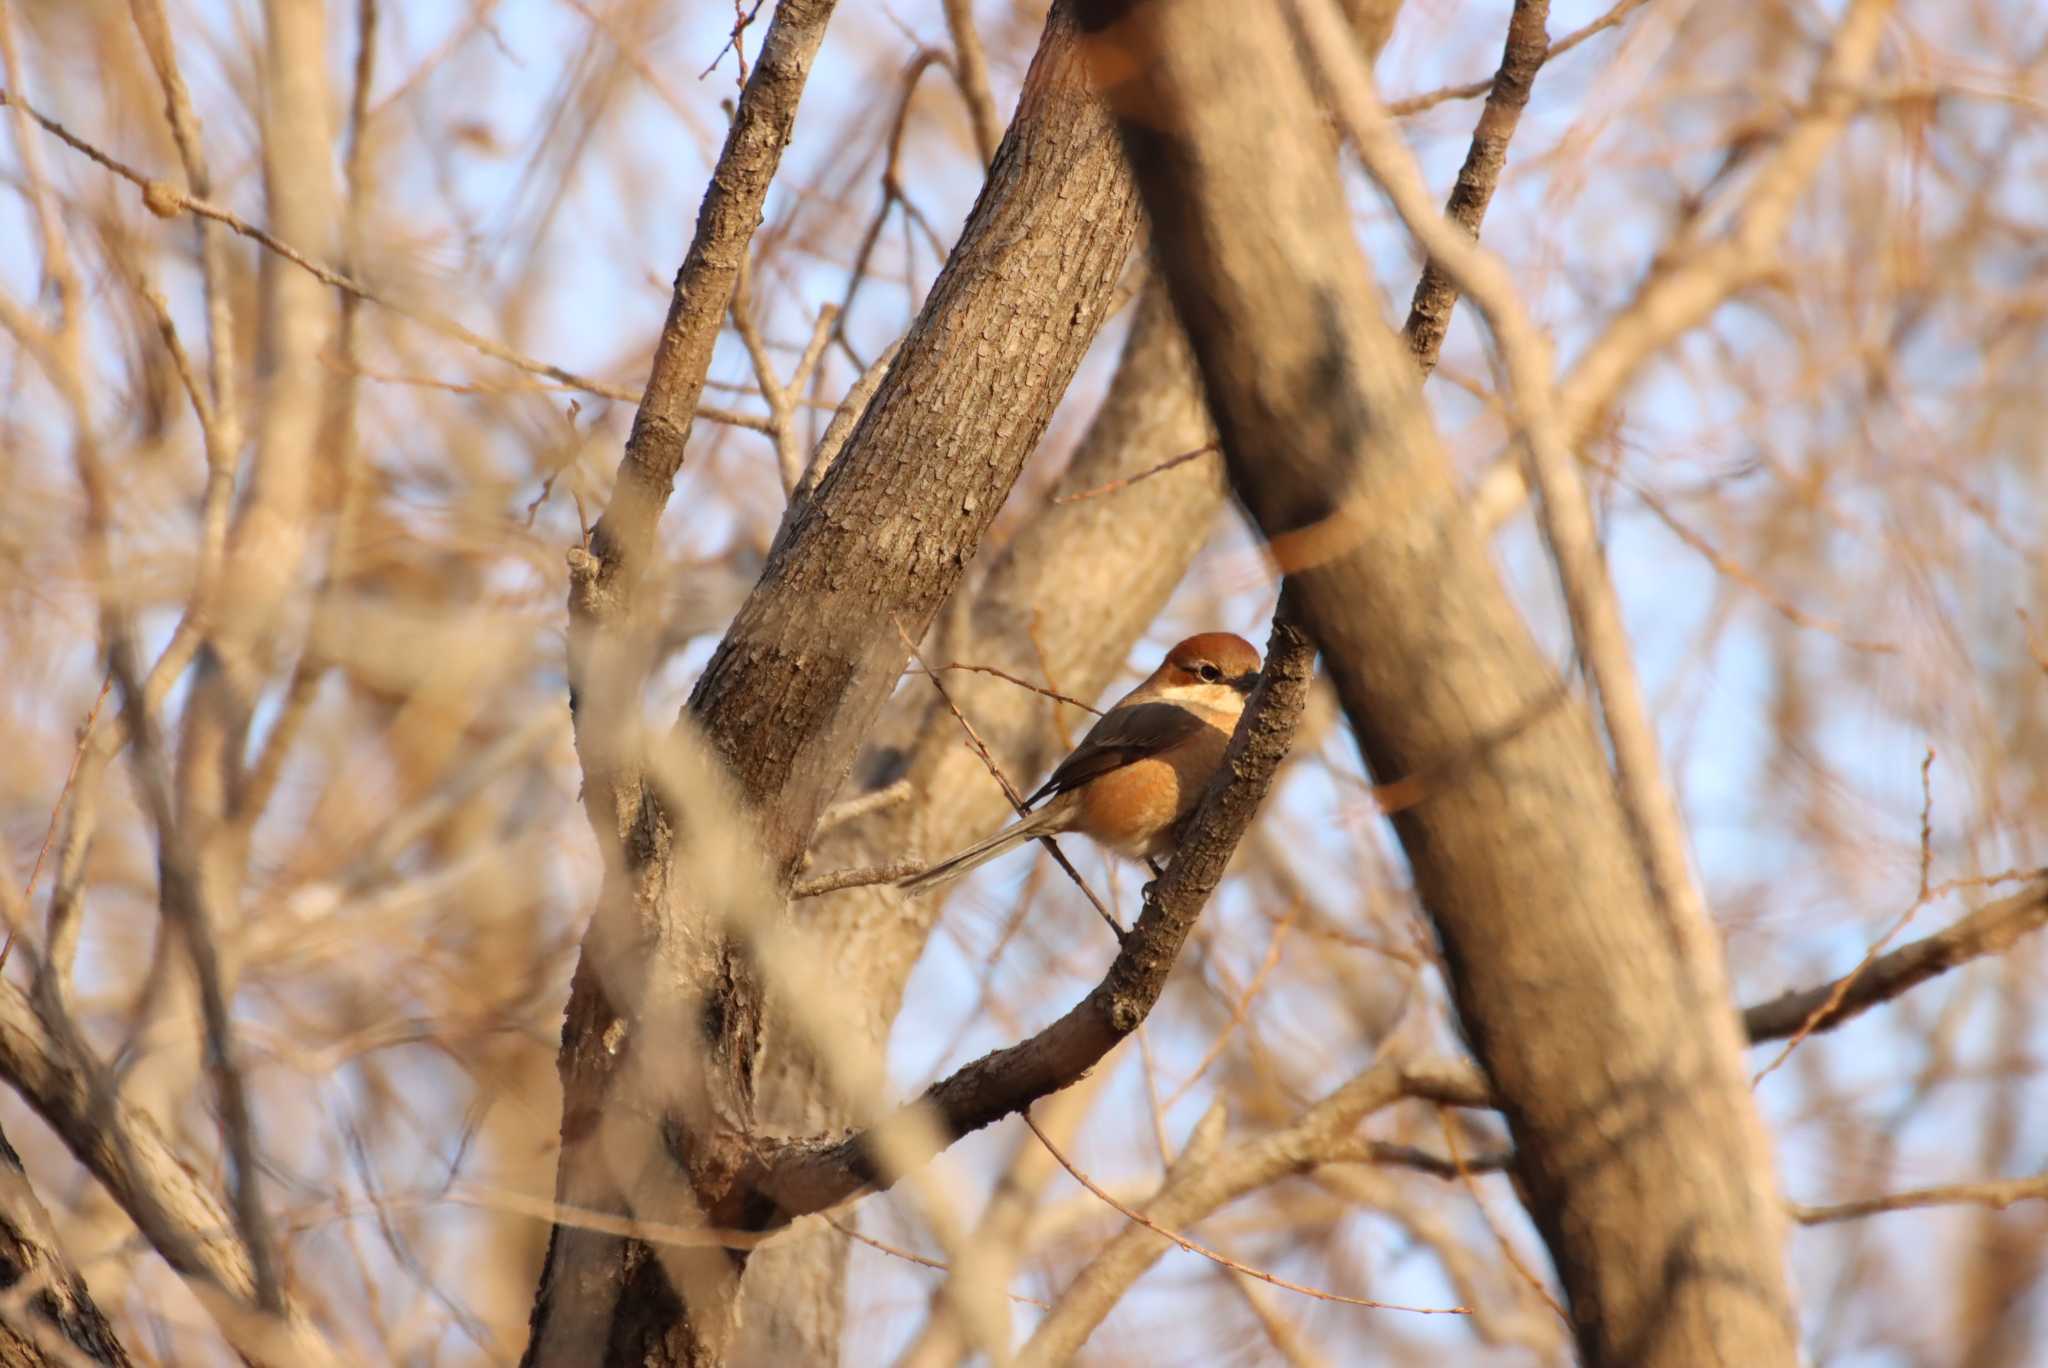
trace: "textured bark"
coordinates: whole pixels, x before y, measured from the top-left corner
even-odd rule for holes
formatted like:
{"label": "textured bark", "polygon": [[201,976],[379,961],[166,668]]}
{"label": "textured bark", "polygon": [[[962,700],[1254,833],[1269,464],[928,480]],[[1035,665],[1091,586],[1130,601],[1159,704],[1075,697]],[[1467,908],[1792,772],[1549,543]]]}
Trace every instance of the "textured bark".
{"label": "textured bark", "polygon": [[[908,658],[902,634],[919,635],[953,587],[1097,331],[1136,228],[1136,203],[1103,111],[1087,86],[1066,8],[1055,6],[1014,122],[955,250],[877,395],[815,493],[787,520],[763,574],[693,693],[690,710],[756,820],[767,866],[784,883]],[[690,1219],[689,1205],[717,1225],[742,1225],[753,1195],[733,1181],[747,1149],[764,990],[706,870],[675,864],[675,814],[605,745],[584,752],[613,788],[623,879],[614,879],[591,930],[572,990],[561,1063],[565,1089],[561,1200],[670,1221]],[[735,1328],[737,1254],[658,1252],[641,1241],[558,1227],[537,1304],[530,1362],[713,1362],[724,1356]],[[605,586],[625,586],[600,550],[572,570],[594,615],[612,613]],[[635,1066],[651,1078],[659,1050],[665,1096],[627,1095],[613,1086]],[[632,702],[585,690],[578,699],[579,746],[591,709]],[[688,1042],[649,1024],[683,1024]],[[628,1190],[663,1207],[624,1202]]]}
{"label": "textured bark", "polygon": [[1011,487],[1099,326],[1135,231],[1136,204],[1102,111],[1086,87],[1065,7],[1055,6],[1016,116],[958,244],[875,399],[810,501],[785,524],[759,586],[747,600],[693,692],[690,707],[756,807],[769,857],[778,870],[792,868],[909,657],[898,628],[918,636],[958,581],[962,568]]}
{"label": "textured bark", "polygon": [[[670,835],[667,815],[646,789],[636,727],[649,605],[639,583],[684,450],[712,354],[834,0],[782,0],[738,104],[683,262],[610,503],[586,551],[571,552],[569,657],[571,704],[588,814],[605,860],[605,882],[572,986],[558,1065],[564,1088],[563,1139],[556,1194],[563,1203],[627,1215],[646,1204],[687,1205],[659,1152],[659,1106],[654,1098],[636,1098],[636,1115],[607,1115],[618,1073],[636,1052],[619,1049],[626,1019],[639,1027],[689,1014],[706,992],[705,956],[685,937],[669,936]],[[719,1251],[681,1251],[666,1267],[647,1243],[559,1225],[551,1231],[534,1304],[526,1362],[714,1362],[732,1331],[734,1270]],[[680,1085],[696,1113],[717,1109],[729,1120],[744,1108],[744,1079],[686,1057]],[[687,1317],[674,1284],[679,1279],[698,1295],[700,1315]]]}
{"label": "textured bark", "polygon": [[[1531,94],[1536,73],[1548,56],[1548,0],[1516,0],[1505,41],[1502,59],[1469,144],[1468,153],[1446,206],[1446,216],[1475,239],[1504,169],[1508,145]],[[1404,334],[1425,375],[1434,369],[1458,298],[1458,289],[1440,263],[1429,260],[1415,290]]]}
{"label": "textured bark", "polygon": [[[1007,544],[980,581],[955,593],[924,653],[936,664],[961,659],[1052,682],[1072,696],[1095,699],[1117,678],[1135,641],[1156,617],[1208,535],[1225,498],[1220,457],[1206,456],[1100,497],[1060,502],[1153,469],[1165,458],[1201,447],[1214,439],[1182,333],[1160,285],[1145,289],[1108,392],[1046,506]],[[827,833],[813,846],[814,869],[869,868],[914,853],[957,848],[1005,820],[1012,811],[978,757],[962,744],[959,725],[929,687],[920,683],[892,699],[855,774],[862,790],[907,780],[913,798]],[[808,962],[830,964],[844,981],[861,985],[858,1016],[843,1021],[845,1035],[879,1064],[909,976],[945,904],[940,898],[906,899],[889,887],[866,887],[796,904],[794,929],[808,948]],[[820,1223],[781,1236],[750,1259],[741,1358],[749,1362],[822,1362],[838,1353],[845,1236]],[[757,1071],[757,1118],[769,1133],[800,1135],[838,1131],[868,1118],[839,1103],[822,1065],[796,1030],[770,1012]],[[953,671],[945,685],[1006,773],[1020,780],[1043,774],[1062,753],[1062,734],[1048,700],[988,675]]]}
{"label": "textured bark", "polygon": [[1678,955],[1635,848],[1597,734],[1583,708],[1564,691],[1499,580],[1421,402],[1413,359],[1390,330],[1352,233],[1334,163],[1279,14],[1208,0],[1087,6],[1090,43],[1154,222],[1161,258],[1201,368],[1238,492],[1291,575],[1367,761],[1381,780],[1428,775],[1427,795],[1393,819],[1439,933],[1462,1022],[1516,1137],[1520,1187],[1567,1289],[1580,1348],[1592,1364],[1791,1363],[1795,1334],[1778,1243],[1781,1221],[1740,1061],[1712,1048],[1703,1014],[1728,1011]]}
{"label": "textured bark", "polygon": [[127,1365],[130,1360],[80,1276],[64,1256],[47,1213],[30,1186],[19,1157],[4,1135],[0,1135],[0,1300],[9,1308],[0,1318],[0,1368],[33,1368],[84,1361],[108,1365]]}
{"label": "textured bark", "polygon": [[[1135,641],[1158,616],[1213,526],[1225,493],[1221,459],[1212,454],[1151,475],[1164,460],[1212,444],[1216,437],[1182,332],[1157,272],[1147,281],[1107,394],[1046,506],[1007,545],[979,583],[956,592],[925,651],[934,663],[972,660],[1086,699],[1098,698],[1124,668]],[[959,724],[930,688],[915,688],[892,700],[855,775],[863,790],[907,780],[912,801],[874,813],[820,839],[811,852],[817,869],[874,867],[913,854],[956,849],[1008,818],[1012,811],[980,759],[961,743]],[[846,1032],[879,1062],[909,977],[945,903],[936,897],[906,902],[887,887],[868,887],[796,905],[797,928],[846,981],[862,985],[860,1018],[844,1022]],[[828,1224],[794,1230],[753,1255],[747,1282],[746,1361],[825,1362],[837,1354],[846,1238]],[[950,673],[946,687],[1005,773],[1018,780],[1043,775],[1071,742],[1046,700],[986,674]],[[766,1129],[783,1134],[819,1134],[865,1121],[836,1104],[818,1060],[770,1016],[759,1066],[759,1116]],[[1367,60],[1375,59],[1392,31],[1400,0],[1347,0],[1346,10]],[[793,1294],[761,1296],[762,1288],[801,1288]],[[1120,483],[1113,493],[1076,498]]]}

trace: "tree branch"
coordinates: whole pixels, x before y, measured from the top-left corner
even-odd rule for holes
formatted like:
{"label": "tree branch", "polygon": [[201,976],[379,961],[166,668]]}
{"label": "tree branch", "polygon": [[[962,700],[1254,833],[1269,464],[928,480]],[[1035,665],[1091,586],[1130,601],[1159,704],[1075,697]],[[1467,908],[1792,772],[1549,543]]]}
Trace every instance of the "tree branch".
{"label": "tree branch", "polygon": [[15,1148],[0,1134],[0,1297],[0,1362],[14,1368],[87,1362],[121,1368],[132,1362],[78,1272],[63,1251],[47,1211],[35,1195]]}
{"label": "tree branch", "polygon": [[[1467,154],[1447,203],[1446,217],[1475,240],[1504,168],[1508,146],[1529,99],[1537,72],[1550,55],[1546,43],[1549,0],[1515,0],[1504,44],[1503,57],[1474,130]],[[1431,256],[1416,287],[1404,333],[1425,377],[1435,368],[1458,296],[1458,287],[1441,263]]]}
{"label": "tree branch", "polygon": [[[1135,1281],[1172,1245],[1156,1228],[1185,1229],[1226,1204],[1289,1175],[1307,1172],[1331,1161],[1365,1117],[1410,1096],[1410,1064],[1390,1055],[1381,1059],[1306,1110],[1294,1123],[1222,1149],[1212,1148],[1221,1128],[1220,1112],[1211,1114],[1218,1121],[1206,1147],[1201,1127],[1143,1211],[1153,1225],[1131,1224],[1117,1234],[1073,1280],[1018,1355],[1018,1368],[1038,1368],[1068,1362]],[[1435,1061],[1421,1061],[1417,1073],[1424,1076],[1434,1071]],[[1399,1308],[1431,1312],[1467,1310],[1461,1308]]]}
{"label": "tree branch", "polygon": [[802,1141],[769,1153],[746,1177],[747,1184],[771,1200],[751,1211],[743,1226],[762,1229],[835,1205],[864,1190],[888,1188],[908,1165],[930,1157],[929,1136],[942,1147],[1077,1081],[1144,1020],[1156,1003],[1184,944],[1287,752],[1312,679],[1314,651],[1283,598],[1267,651],[1265,673],[1235,732],[1222,767],[1190,822],[1188,835],[1164,875],[1153,885],[1139,918],[1102,981],[1081,1002],[1032,1038],[980,1058],[929,1088],[919,1100],[875,1127],[833,1142]]}
{"label": "tree branch", "polygon": [[1856,972],[1818,986],[1791,992],[1744,1010],[1743,1023],[1751,1044],[1788,1038],[1804,1030],[1811,1034],[1834,1029],[1874,1006],[1890,1000],[1955,967],[1987,955],[2003,953],[2023,937],[2048,924],[2048,879],[2036,881],[2020,892],[1977,909],[1943,930],[1884,954]]}
{"label": "tree branch", "polygon": [[45,1022],[18,988],[0,982],[0,1075],[37,1112],[191,1290],[238,1352],[251,1363],[288,1365],[332,1363],[333,1353],[292,1302],[278,1315],[266,1315],[253,1304],[257,1280],[246,1247],[236,1238],[233,1214],[168,1143],[151,1119],[115,1099],[82,1049],[62,1028]]}
{"label": "tree branch", "polygon": [[1971,1205],[2003,1210],[2019,1201],[2048,1200],[2048,1172],[2019,1179],[1967,1184],[1951,1184],[1892,1193],[1819,1207],[1788,1203],[1793,1221],[1808,1226],[1840,1222],[1888,1212],[1940,1206]]}
{"label": "tree branch", "polygon": [[[764,572],[693,691],[689,717],[732,777],[776,884],[786,887],[825,807],[843,779],[908,658],[894,624],[921,632],[957,582],[1100,325],[1137,226],[1136,201],[1099,102],[1091,96],[1065,4],[1055,5],[1013,121],[951,259],[840,455],[791,509]],[[628,737],[607,732],[638,713],[637,672],[588,657],[629,614],[631,546],[648,540],[674,467],[660,415],[645,410],[621,478],[617,528],[571,559],[577,722],[592,821],[607,849],[607,884],[575,978],[564,1035],[564,1201],[599,1209],[625,1200],[617,1147],[641,1147],[640,1172],[665,1176],[643,1199],[697,1204],[716,1224],[751,1197],[740,1177],[752,1145],[754,1076],[768,997],[750,944],[782,921],[778,909],[734,906],[764,925],[728,924],[724,903],[700,896],[705,873],[676,856],[689,833],[670,799],[643,784]],[[574,1258],[551,1256],[540,1301],[583,1299],[570,1321],[542,1326],[554,1362],[588,1351],[594,1333],[617,1360],[718,1357],[731,1331],[731,1273],[684,1290],[634,1242],[557,1230],[556,1247],[575,1246]],[[662,1081],[655,1098],[613,1093],[627,1060],[606,1041],[670,1038],[668,1022],[690,1038],[669,1044],[693,1062],[686,1084]],[[704,1336],[676,1302],[706,1294]],[[772,32],[754,79],[774,68]]]}

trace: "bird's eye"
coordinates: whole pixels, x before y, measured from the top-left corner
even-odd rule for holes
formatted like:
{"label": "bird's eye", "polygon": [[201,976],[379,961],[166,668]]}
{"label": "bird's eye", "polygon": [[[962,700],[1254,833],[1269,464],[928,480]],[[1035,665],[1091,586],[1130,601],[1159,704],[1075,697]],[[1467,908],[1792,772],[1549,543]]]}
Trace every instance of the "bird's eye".
{"label": "bird's eye", "polygon": [[1200,679],[1205,682],[1214,683],[1220,681],[1222,677],[1220,669],[1212,663],[1205,662],[1198,666],[1197,673]]}

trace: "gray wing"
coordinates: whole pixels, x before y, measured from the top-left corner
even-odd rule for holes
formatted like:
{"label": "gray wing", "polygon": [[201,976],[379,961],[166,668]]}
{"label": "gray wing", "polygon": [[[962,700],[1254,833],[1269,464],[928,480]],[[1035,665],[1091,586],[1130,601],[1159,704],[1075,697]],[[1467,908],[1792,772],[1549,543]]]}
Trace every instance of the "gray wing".
{"label": "gray wing", "polygon": [[1044,798],[1076,788],[1108,772],[1162,752],[1193,737],[1209,724],[1195,712],[1175,703],[1153,702],[1117,709],[1100,719],[1025,806],[1033,807]]}

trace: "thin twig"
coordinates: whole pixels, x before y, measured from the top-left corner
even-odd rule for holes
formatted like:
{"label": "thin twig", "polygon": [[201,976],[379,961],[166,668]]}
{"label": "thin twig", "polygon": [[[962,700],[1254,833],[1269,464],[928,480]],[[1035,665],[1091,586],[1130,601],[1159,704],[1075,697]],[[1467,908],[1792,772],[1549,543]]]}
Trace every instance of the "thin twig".
{"label": "thin twig", "polygon": [[1195,449],[1177,454],[1153,466],[1126,477],[1114,480],[1097,487],[1062,496],[1057,496],[1051,501],[1056,505],[1063,505],[1112,494],[1205,455],[1221,451],[1217,443],[1209,443]]}
{"label": "thin twig", "polygon": [[579,390],[623,402],[639,402],[640,394],[632,389],[600,381],[526,355],[482,335],[441,314],[401,302],[345,274],[324,266],[273,234],[228,209],[164,181],[147,176],[73,134],[61,124],[34,109],[13,90],[0,90],[0,105],[12,105],[76,151],[141,189],[145,206],[157,216],[171,218],[184,211],[217,222],[297,266],[325,284],[386,309],[454,339],[491,358],[530,373],[542,375]]}
{"label": "thin twig", "polygon": [[1220,1056],[1231,1037],[1247,1016],[1249,1008],[1280,959],[1284,941],[1302,907],[1301,901],[1297,898],[1275,925],[1266,955],[1244,990],[1238,995],[1230,1017],[1188,1077],[1166,1099],[1164,1105],[1170,1107],[1181,1099],[1199,1080]]}
{"label": "thin twig", "polygon": [[793,900],[803,900],[853,888],[894,883],[924,870],[928,866],[923,861],[900,861],[884,865],[844,870],[795,883],[788,896]]}
{"label": "thin twig", "polygon": [[1664,525],[1671,533],[1702,556],[1721,574],[1750,590],[1781,616],[1798,626],[1827,634],[1851,649],[1874,654],[1896,654],[1897,645],[1878,639],[1856,637],[1840,624],[1808,612],[1784,597],[1733,558],[1723,554],[1703,537],[1678,520],[1661,501],[1638,482],[1626,480],[1627,487]]}
{"label": "thin twig", "polygon": [[[1103,715],[1103,711],[1053,688],[1036,685],[995,667],[957,662],[949,663],[931,668],[941,672],[952,671],[964,671],[986,674],[1061,703],[1081,709],[1097,716]],[[915,672],[929,673],[921,662]]]}
{"label": "thin twig", "polygon": [[[110,692],[114,681],[111,671],[106,677],[78,732],[78,739],[66,777],[52,808],[44,837],[23,890],[24,901],[32,899],[42,866],[56,829],[65,799],[69,794],[78,774],[81,762],[101,708]],[[0,967],[5,965],[5,952],[0,950]]]}
{"label": "thin twig", "polygon": [[[950,1274],[954,1271],[952,1265],[891,1245],[869,1236],[835,1219],[827,1212],[820,1215],[825,1223],[846,1237],[880,1252],[929,1269]],[[1013,1302],[1046,1310],[1050,1310],[1050,1302],[1005,1290],[1005,1295]]]}
{"label": "thin twig", "polygon": [[1455,1126],[1448,1110],[1438,1107],[1437,1115],[1453,1168],[1511,1269],[1567,1326],[1571,1318],[1542,1281],[1520,1256],[1481,1193],[1472,1172],[1466,1165]]}
{"label": "thin twig", "polygon": [[1907,927],[1921,908],[1935,896],[1929,885],[1931,862],[1931,769],[1936,752],[1929,746],[1921,764],[1923,798],[1920,831],[1919,891],[1913,903],[1886,933],[1873,943],[1855,968],[1836,982],[1827,998],[1817,1005],[1772,1060],[1751,1078],[1752,1089],[1778,1069],[1819,1023],[1837,1011],[1862,974],[1874,964],[1886,946]]}
{"label": "thin twig", "polygon": [[1292,1282],[1232,1259],[1183,1235],[1159,1225],[1143,1214],[1120,1201],[1077,1168],[1043,1131],[1027,1110],[1022,1115],[1025,1122],[1055,1159],[1078,1183],[1129,1220],[1151,1230],[1182,1248],[1236,1272],[1280,1288],[1323,1301],[1368,1308],[1428,1315],[1470,1315],[1468,1307],[1431,1307],[1394,1303],[1340,1294]]}
{"label": "thin twig", "polygon": [[876,811],[907,801],[915,791],[914,786],[905,778],[883,788],[836,803],[822,814],[814,828],[813,839],[841,825]]}
{"label": "thin twig", "polygon": [[[1441,88],[1422,94],[1389,101],[1386,106],[1388,114],[1399,117],[1412,115],[1449,101],[1476,98],[1487,95],[1494,89],[1498,78],[1492,78]],[[1547,63],[1609,28],[1617,26],[1634,10],[1642,6],[1647,0],[1620,0],[1606,13],[1549,46],[1543,55],[1543,62]]]}
{"label": "thin twig", "polygon": [[[915,660],[964,731],[972,748],[996,780],[1019,817],[1028,816],[1029,810],[1021,795],[1009,781],[972,725],[952,699],[939,676],[923,658],[915,642],[898,620],[895,625],[911,656]],[[1128,934],[1057,845],[1054,836],[1046,835],[1037,839],[1082,892],[1122,944]]]}
{"label": "thin twig", "polygon": [[1002,135],[1002,124],[990,86],[987,58],[973,19],[972,0],[944,0],[943,8],[954,52],[950,68],[968,110],[977,150],[984,167],[993,161]]}
{"label": "thin twig", "polygon": [[2048,1200],[2048,1172],[2025,1178],[1969,1184],[1940,1185],[1824,1206],[1808,1206],[1795,1203],[1786,1204],[1793,1220],[1802,1225],[1816,1225],[1844,1221],[1887,1212],[1951,1205],[1971,1205],[2003,1210],[2020,1201]]}

